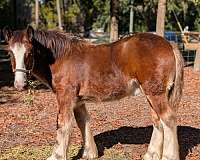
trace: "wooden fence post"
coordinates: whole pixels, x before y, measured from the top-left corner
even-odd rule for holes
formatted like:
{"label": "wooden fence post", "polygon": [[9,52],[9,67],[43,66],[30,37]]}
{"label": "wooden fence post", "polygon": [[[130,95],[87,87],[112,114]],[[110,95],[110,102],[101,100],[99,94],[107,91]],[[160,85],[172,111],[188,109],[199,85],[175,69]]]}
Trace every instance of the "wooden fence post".
{"label": "wooden fence post", "polygon": [[196,54],[194,64],[194,71],[200,71],[200,44],[199,42],[198,48],[196,50]]}

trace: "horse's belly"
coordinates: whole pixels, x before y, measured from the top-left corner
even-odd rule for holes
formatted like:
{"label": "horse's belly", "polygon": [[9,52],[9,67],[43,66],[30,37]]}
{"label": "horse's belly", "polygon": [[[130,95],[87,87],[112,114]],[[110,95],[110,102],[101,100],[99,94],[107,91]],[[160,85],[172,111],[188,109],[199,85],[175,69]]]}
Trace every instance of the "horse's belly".
{"label": "horse's belly", "polygon": [[102,101],[110,101],[119,99],[123,98],[127,96],[135,96],[141,93],[140,87],[138,83],[135,79],[132,79],[127,82],[123,83],[121,82],[115,83],[117,82],[112,81],[112,84],[108,83],[109,84],[101,84],[97,85],[93,84],[87,86],[87,88],[82,88],[80,91],[79,96],[80,96],[82,100],[87,101],[99,102]]}

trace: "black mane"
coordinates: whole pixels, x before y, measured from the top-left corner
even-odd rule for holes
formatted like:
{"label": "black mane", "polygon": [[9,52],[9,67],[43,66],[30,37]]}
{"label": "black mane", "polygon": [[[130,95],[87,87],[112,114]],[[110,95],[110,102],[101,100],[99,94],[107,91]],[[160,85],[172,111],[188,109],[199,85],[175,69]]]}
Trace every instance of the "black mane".
{"label": "black mane", "polygon": [[87,42],[87,41],[82,38],[70,33],[66,33],[57,31],[51,31],[35,30],[34,33],[34,39],[40,43],[45,47],[51,51],[55,59],[60,58],[60,57],[70,55],[75,48],[74,46],[76,46],[76,49],[89,42]]}

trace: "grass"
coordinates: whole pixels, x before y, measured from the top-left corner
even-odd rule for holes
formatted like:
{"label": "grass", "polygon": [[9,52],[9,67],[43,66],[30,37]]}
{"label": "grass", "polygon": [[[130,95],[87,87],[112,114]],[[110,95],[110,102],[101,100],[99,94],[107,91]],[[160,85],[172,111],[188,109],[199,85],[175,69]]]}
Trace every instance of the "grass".
{"label": "grass", "polygon": [[52,148],[50,146],[34,147],[20,146],[15,147],[10,149],[7,149],[7,150],[0,154],[0,160],[44,160],[50,155]]}
{"label": "grass", "polygon": [[130,153],[122,151],[123,150],[117,150],[112,148],[110,149],[105,149],[104,154],[101,158],[98,159],[100,160],[130,160],[132,159]]}
{"label": "grass", "polygon": [[[45,160],[51,155],[52,149],[54,147],[48,146],[33,147],[27,146],[16,146],[18,147],[11,148],[6,150],[2,152],[0,152],[0,160]],[[98,160],[131,160],[130,153],[127,153],[121,150],[117,150],[112,148],[110,149],[105,149],[104,154],[103,156],[97,159]],[[70,160],[72,160],[78,153],[81,147],[77,145],[71,145],[69,149],[68,156]]]}
{"label": "grass", "polygon": [[28,80],[27,82],[28,84],[28,88],[27,93],[24,97],[24,103],[27,105],[33,105],[34,99],[35,88],[39,85],[39,82],[37,81]]}

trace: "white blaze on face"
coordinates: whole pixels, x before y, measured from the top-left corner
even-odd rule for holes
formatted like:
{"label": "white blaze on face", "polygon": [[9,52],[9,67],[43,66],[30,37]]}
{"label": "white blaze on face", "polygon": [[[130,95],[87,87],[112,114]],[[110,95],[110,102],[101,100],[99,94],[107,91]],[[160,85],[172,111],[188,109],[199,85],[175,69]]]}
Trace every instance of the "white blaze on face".
{"label": "white blaze on face", "polygon": [[[24,58],[26,49],[24,45],[25,44],[16,43],[10,48],[13,53],[14,54],[16,67],[14,68],[19,69],[25,70]],[[15,73],[15,80],[14,84],[16,88],[21,90],[25,86],[26,74],[23,72],[18,72],[20,71],[16,72]]]}

